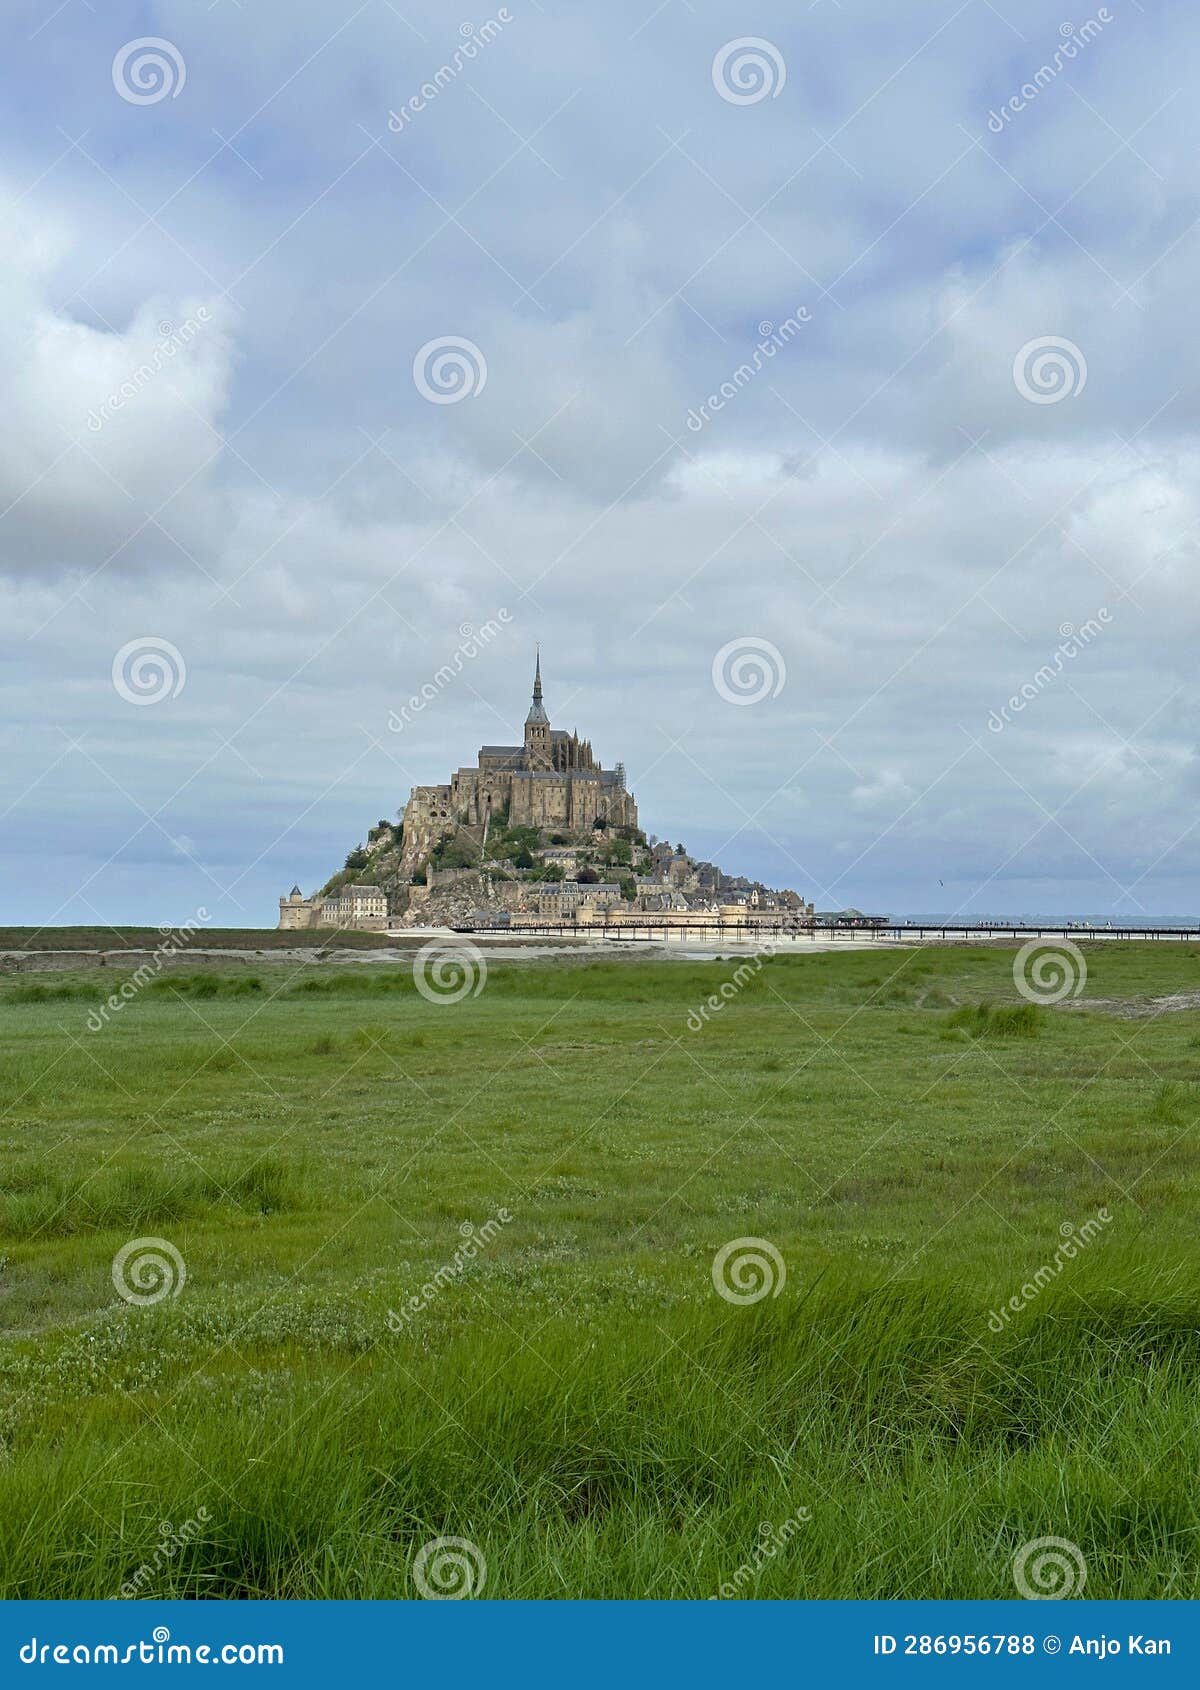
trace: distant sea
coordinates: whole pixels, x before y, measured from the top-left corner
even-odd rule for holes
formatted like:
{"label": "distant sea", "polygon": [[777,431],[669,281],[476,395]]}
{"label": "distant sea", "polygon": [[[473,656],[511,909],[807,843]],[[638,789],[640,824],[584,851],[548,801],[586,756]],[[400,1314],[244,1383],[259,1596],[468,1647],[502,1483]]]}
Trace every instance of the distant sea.
{"label": "distant sea", "polygon": [[1011,914],[981,913],[919,913],[904,912],[890,915],[890,920],[895,924],[970,926],[996,925],[1005,926],[1090,926],[1097,929],[1111,928],[1200,929],[1200,916],[1165,916],[1149,915],[1115,916],[1111,914],[1093,915],[1069,915],[1038,912]]}

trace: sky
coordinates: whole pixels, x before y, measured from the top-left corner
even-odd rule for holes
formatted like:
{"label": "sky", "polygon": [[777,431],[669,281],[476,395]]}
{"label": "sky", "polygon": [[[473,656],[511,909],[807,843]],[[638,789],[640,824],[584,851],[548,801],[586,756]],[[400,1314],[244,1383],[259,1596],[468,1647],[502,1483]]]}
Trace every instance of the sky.
{"label": "sky", "polygon": [[1147,919],[1200,912],[1196,656],[1200,447],[1196,371],[1200,17],[1181,0],[1061,11],[1021,0],[522,3],[465,13],[419,0],[8,1],[0,66],[0,370],[1,921],[25,925],[182,922],[274,926],[280,893],[320,886],[373,824],[490,744],[519,739],[539,640],[549,716],[625,766],[645,830],[828,908]]}

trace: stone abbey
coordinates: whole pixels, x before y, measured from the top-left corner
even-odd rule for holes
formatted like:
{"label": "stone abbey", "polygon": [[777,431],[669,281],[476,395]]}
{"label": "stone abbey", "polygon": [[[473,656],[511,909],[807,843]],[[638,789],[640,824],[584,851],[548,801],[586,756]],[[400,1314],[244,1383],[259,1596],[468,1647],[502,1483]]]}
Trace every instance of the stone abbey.
{"label": "stone abbey", "polygon": [[[626,786],[623,764],[605,770],[594,757],[590,740],[551,726],[543,698],[539,651],[536,658],[532,700],[525,722],[523,744],[481,746],[476,765],[460,767],[446,784],[413,786],[403,813],[398,856],[379,856],[379,847],[387,841],[374,829],[360,869],[372,869],[370,883],[359,883],[339,874],[323,892],[306,897],[297,886],[279,901],[281,929],[324,926],[382,930],[415,899],[419,903],[432,885],[434,870],[425,864],[441,842],[461,829],[470,829],[482,867],[492,824],[562,831],[586,837],[598,822],[608,829],[638,828],[637,806]],[[373,878],[386,864],[388,890]],[[508,890],[517,899],[523,890],[514,883]],[[417,873],[425,885],[410,886]]]}
{"label": "stone abbey", "polygon": [[475,765],[459,767],[445,784],[413,786],[399,826],[382,819],[321,891],[307,898],[296,885],[280,902],[280,928],[329,927],[381,931],[413,925],[513,926],[550,921],[576,926],[653,923],[683,930],[727,923],[778,932],[812,926],[814,911],[796,892],[729,876],[712,863],[691,858],[683,846],[643,836],[621,762],[606,770],[595,758],[590,740],[551,726],[543,695],[539,652],[522,744],[481,746]]}
{"label": "stone abbey", "polygon": [[420,860],[446,831],[461,825],[486,828],[493,817],[505,816],[509,824],[584,832],[600,820],[615,828],[638,826],[636,802],[626,788],[623,764],[605,770],[594,758],[590,741],[552,726],[543,700],[539,653],[536,660],[532,700],[525,722],[523,745],[483,745],[474,766],[460,767],[446,784],[413,787],[404,815],[405,858]]}

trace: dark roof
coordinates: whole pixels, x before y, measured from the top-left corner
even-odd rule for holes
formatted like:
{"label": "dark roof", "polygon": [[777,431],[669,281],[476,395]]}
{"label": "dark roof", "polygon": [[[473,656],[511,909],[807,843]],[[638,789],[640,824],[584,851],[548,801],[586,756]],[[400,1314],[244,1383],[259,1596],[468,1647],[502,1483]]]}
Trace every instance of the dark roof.
{"label": "dark roof", "polygon": [[525,746],[486,745],[480,748],[480,756],[487,755],[494,755],[513,756],[524,755]]}

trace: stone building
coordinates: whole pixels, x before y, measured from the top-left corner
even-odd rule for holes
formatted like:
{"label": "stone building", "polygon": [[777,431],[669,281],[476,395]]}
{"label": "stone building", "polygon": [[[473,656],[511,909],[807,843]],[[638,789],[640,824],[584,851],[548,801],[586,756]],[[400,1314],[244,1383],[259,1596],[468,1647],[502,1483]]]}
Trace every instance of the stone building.
{"label": "stone building", "polygon": [[287,930],[306,928],[314,924],[316,899],[307,898],[302,894],[298,885],[294,885],[290,894],[279,899],[280,918],[278,924],[280,929]]}
{"label": "stone building", "polygon": [[536,849],[533,854],[535,858],[548,866],[561,867],[567,877],[573,877],[577,868],[580,847],[573,845],[567,846],[553,846]]}
{"label": "stone building", "polygon": [[537,914],[544,919],[571,921],[584,909],[608,909],[618,904],[621,898],[621,888],[617,882],[603,882],[582,883],[572,880],[557,882],[543,882],[530,889],[534,896]]}
{"label": "stone building", "polygon": [[633,795],[627,791],[623,764],[606,769],[596,762],[590,740],[552,726],[543,700],[539,653],[535,668],[532,700],[521,745],[487,745],[480,748],[476,765],[460,767],[446,784],[413,787],[404,815],[404,855],[407,864],[421,861],[442,835],[459,825],[486,826],[492,817],[506,813],[509,824],[585,831],[600,819],[615,827],[637,827],[637,809]]}
{"label": "stone building", "polygon": [[370,885],[345,885],[320,902],[319,925],[368,929],[386,927],[388,912],[387,896],[380,887]]}
{"label": "stone building", "polygon": [[324,897],[317,895],[305,899],[296,885],[288,896],[280,899],[280,929],[290,930],[316,926],[384,930],[388,924],[388,903],[386,894],[378,886],[362,885],[347,885]]}

